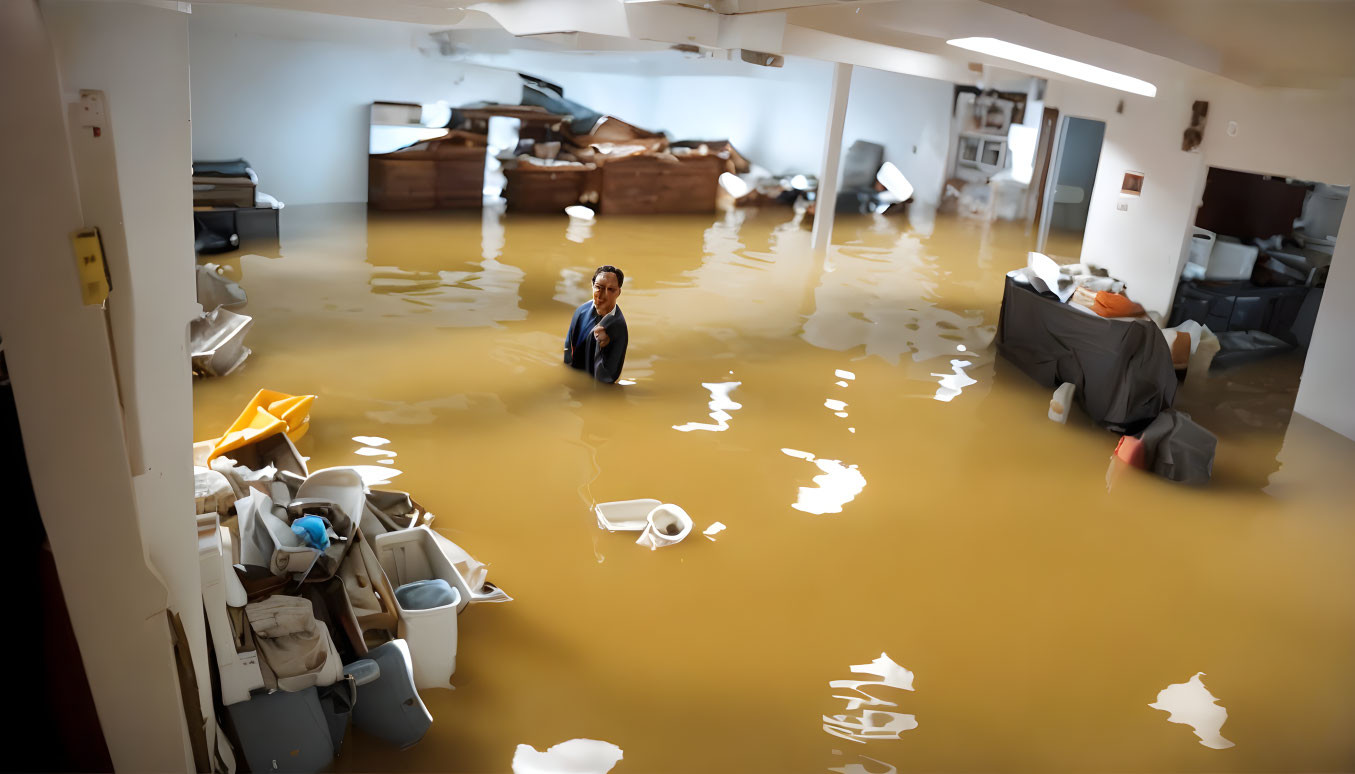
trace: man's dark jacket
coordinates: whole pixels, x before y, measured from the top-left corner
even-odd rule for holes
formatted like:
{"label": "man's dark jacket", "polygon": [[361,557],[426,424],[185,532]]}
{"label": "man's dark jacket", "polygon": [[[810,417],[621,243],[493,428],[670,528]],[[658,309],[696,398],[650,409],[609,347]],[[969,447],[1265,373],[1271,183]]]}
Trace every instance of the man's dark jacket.
{"label": "man's dark jacket", "polygon": [[619,378],[624,362],[628,341],[627,324],[619,306],[615,307],[615,313],[605,322],[604,327],[610,340],[607,346],[600,346],[591,332],[599,320],[591,300],[578,307],[574,314],[564,344],[564,362],[574,368],[587,371],[598,381],[612,384]]}

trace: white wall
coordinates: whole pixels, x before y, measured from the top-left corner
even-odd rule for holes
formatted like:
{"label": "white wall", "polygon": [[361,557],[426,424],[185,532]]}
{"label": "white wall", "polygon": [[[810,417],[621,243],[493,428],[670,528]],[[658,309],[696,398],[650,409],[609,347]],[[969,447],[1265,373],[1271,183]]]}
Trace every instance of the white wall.
{"label": "white wall", "polygon": [[521,93],[520,80],[511,72],[469,65],[418,52],[414,36],[429,29],[418,25],[358,19],[231,5],[197,4],[189,21],[192,98],[192,156],[196,159],[247,158],[260,177],[260,189],[290,204],[366,201],[370,102],[383,100],[418,102],[445,100],[454,105],[480,100],[517,103]]}
{"label": "white wall", "polygon": [[843,141],[844,149],[858,138],[885,145],[885,160],[894,163],[913,185],[915,202],[931,207],[938,205],[946,174],[946,164],[950,138],[954,85],[948,82],[860,67],[854,67]]}

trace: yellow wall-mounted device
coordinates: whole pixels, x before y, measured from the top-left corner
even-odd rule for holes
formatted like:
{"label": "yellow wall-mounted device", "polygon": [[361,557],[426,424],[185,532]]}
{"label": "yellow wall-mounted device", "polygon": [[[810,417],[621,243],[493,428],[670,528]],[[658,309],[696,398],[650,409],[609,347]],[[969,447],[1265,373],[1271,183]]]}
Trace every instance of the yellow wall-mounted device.
{"label": "yellow wall-mounted device", "polygon": [[71,239],[76,259],[83,305],[100,305],[106,300],[110,289],[98,228],[87,228],[71,233]]}

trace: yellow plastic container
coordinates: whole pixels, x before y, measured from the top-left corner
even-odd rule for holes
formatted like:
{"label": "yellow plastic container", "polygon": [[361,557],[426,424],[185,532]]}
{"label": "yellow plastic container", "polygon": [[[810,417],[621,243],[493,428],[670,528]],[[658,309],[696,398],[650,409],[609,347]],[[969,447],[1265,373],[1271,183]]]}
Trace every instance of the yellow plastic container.
{"label": "yellow plastic container", "polygon": [[209,462],[215,457],[279,433],[284,433],[294,442],[304,436],[309,427],[309,409],[316,397],[312,395],[295,396],[268,389],[260,389],[235,421],[217,441],[208,458]]}

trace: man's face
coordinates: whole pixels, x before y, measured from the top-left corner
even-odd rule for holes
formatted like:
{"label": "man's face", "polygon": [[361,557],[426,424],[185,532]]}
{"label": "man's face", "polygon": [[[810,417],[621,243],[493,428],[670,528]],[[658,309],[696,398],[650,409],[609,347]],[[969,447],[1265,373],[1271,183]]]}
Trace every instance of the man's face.
{"label": "man's face", "polygon": [[616,275],[611,272],[604,272],[597,275],[593,282],[593,303],[600,314],[604,315],[610,312],[615,306],[621,290]]}

